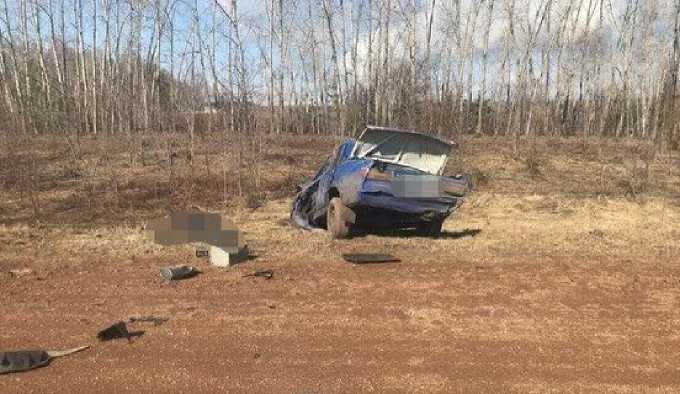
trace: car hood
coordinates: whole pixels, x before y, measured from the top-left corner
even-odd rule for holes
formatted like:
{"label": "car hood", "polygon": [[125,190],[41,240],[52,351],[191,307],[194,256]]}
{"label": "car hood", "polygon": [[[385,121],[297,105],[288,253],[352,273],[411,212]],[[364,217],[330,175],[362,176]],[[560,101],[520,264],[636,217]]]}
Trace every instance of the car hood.
{"label": "car hood", "polygon": [[431,174],[440,175],[444,169],[452,144],[434,137],[412,131],[369,126],[358,137],[352,156],[360,158],[367,158],[385,162],[397,164],[413,168]]}

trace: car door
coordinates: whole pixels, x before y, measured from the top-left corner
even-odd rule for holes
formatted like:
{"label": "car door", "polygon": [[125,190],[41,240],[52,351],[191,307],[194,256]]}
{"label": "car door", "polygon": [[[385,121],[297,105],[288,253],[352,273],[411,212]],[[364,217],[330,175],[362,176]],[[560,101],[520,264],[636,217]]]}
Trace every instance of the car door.
{"label": "car door", "polygon": [[327,198],[329,187],[336,164],[337,149],[327,160],[323,167],[322,171],[318,178],[318,186],[313,198],[314,202],[315,210],[314,216],[315,220],[324,215],[328,203]]}
{"label": "car door", "polygon": [[318,204],[320,206],[326,207],[329,202],[328,196],[330,187],[332,186],[333,182],[338,166],[342,164],[350,155],[353,147],[353,140],[347,140],[336,149],[328,160],[325,172],[321,176],[319,180],[319,186],[315,196],[315,200]]}

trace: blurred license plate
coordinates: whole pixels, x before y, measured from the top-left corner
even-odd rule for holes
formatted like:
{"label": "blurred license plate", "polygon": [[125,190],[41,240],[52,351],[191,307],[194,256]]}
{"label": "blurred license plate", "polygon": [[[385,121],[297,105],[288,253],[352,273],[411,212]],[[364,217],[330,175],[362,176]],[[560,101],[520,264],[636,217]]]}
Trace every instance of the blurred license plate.
{"label": "blurred license plate", "polygon": [[440,179],[438,176],[430,175],[402,175],[392,179],[391,187],[395,196],[409,198],[436,198],[440,196]]}

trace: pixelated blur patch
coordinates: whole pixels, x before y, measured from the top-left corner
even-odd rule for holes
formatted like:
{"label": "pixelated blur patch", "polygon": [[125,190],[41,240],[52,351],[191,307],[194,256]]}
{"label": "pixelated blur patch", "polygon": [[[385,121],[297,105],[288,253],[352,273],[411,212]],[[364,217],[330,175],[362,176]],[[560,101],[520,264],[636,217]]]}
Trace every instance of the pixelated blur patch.
{"label": "pixelated blur patch", "polygon": [[396,196],[408,198],[436,198],[440,196],[440,177],[431,175],[402,175],[402,176],[393,177],[391,186],[393,191]]}
{"label": "pixelated blur patch", "polygon": [[219,214],[189,212],[172,213],[172,215],[154,220],[148,224],[146,229],[148,238],[157,243],[165,246],[196,242],[203,242],[212,245],[228,248],[238,248],[241,244],[241,239],[239,230],[231,221]]}

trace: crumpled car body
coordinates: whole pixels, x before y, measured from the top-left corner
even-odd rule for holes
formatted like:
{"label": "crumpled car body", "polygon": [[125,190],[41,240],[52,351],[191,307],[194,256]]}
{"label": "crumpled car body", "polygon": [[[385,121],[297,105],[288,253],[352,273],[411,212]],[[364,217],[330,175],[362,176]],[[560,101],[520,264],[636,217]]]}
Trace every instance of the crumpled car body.
{"label": "crumpled car body", "polygon": [[355,139],[346,139],[333,153],[312,179],[300,187],[292,205],[291,218],[296,225],[307,229],[328,227],[329,205],[340,206],[349,213],[343,220],[362,227],[393,228],[434,228],[436,232],[440,231],[442,222],[461,204],[468,189],[468,180],[467,176],[446,177],[441,175],[453,145],[437,138],[416,132],[405,130],[369,126]]}

